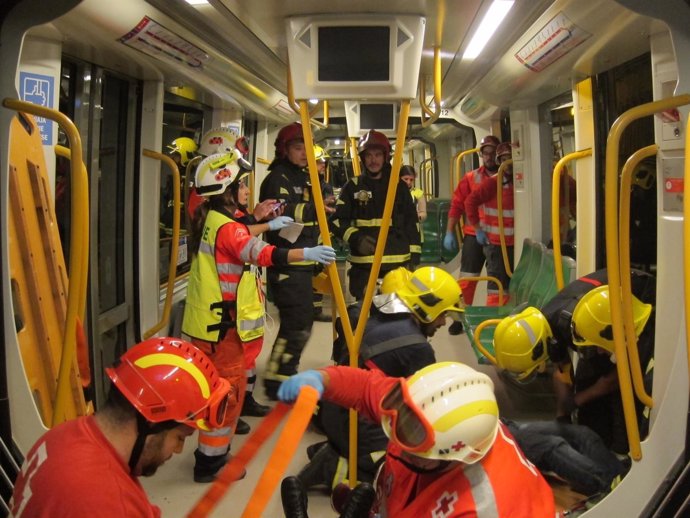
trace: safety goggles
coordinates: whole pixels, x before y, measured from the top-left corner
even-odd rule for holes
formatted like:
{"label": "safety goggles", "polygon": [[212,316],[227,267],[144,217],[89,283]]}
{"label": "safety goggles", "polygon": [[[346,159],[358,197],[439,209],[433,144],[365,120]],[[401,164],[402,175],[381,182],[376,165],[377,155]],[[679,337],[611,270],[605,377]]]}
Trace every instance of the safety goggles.
{"label": "safety goggles", "polygon": [[199,428],[207,429],[222,428],[227,411],[230,394],[230,384],[225,378],[219,378],[219,385],[210,396],[206,407],[199,412],[193,419]]}
{"label": "safety goggles", "polygon": [[407,384],[404,380],[400,380],[388,393],[382,400],[380,404],[380,411],[391,418],[391,434],[393,439],[402,449],[413,453],[427,451],[434,445],[434,431],[431,425],[411,398],[409,392]]}

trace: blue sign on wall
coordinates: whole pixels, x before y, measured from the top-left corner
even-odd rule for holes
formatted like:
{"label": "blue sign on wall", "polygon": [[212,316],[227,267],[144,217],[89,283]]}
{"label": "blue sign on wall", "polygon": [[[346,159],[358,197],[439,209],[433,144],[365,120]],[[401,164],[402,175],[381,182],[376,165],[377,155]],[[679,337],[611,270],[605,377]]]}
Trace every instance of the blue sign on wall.
{"label": "blue sign on wall", "polygon": [[[24,72],[20,72],[20,96],[23,101],[29,102],[49,108],[53,108],[53,100],[55,80],[54,77],[38,74]],[[42,117],[36,117],[36,121],[39,128],[43,145],[53,145],[53,121],[47,119]]]}

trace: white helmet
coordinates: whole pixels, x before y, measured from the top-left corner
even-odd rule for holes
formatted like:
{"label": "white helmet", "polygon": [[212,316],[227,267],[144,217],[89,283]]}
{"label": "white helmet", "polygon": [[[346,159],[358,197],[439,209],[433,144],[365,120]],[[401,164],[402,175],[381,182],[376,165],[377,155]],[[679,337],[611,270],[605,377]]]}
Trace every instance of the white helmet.
{"label": "white helmet", "polygon": [[198,195],[205,196],[209,196],[218,195],[224,193],[227,188],[238,176],[242,170],[238,163],[239,152],[235,151],[230,153],[218,153],[210,155],[200,162],[196,171],[194,184]]}
{"label": "white helmet", "polygon": [[498,409],[491,379],[485,374],[478,372],[466,365],[454,362],[441,362],[426,367],[392,389],[381,401],[382,423],[385,433],[404,449],[417,456],[432,459],[457,461],[472,464],[482,459],[494,444],[499,425]]}
{"label": "white helmet", "polygon": [[239,135],[234,131],[228,128],[214,128],[205,133],[202,138],[198,152],[203,155],[208,156],[218,153],[225,153],[233,151],[235,148],[235,144],[239,137]]}

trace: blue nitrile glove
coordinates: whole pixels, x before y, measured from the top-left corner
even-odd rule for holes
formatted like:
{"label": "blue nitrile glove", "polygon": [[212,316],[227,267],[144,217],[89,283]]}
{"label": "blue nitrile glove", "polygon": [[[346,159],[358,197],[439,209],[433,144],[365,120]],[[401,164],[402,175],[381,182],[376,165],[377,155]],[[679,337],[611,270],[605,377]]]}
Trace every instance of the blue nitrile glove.
{"label": "blue nitrile glove", "polygon": [[304,248],[304,260],[315,261],[326,265],[332,263],[336,258],[336,252],[332,247],[323,245],[319,245],[312,248]]}
{"label": "blue nitrile glove", "polygon": [[479,228],[475,228],[476,235],[476,239],[479,244],[483,246],[489,245],[490,243],[489,239],[486,233],[486,232]]}
{"label": "blue nitrile glove", "polygon": [[320,398],[324,391],[323,376],[319,371],[313,370],[308,370],[292,376],[286,380],[282,382],[278,390],[277,395],[279,400],[288,403],[294,402],[298,397],[300,390],[303,386],[310,386],[316,389]]}
{"label": "blue nitrile glove", "polygon": [[448,231],[445,235],[443,241],[443,245],[446,250],[451,251],[455,250],[457,247],[457,240],[454,231]]}
{"label": "blue nitrile glove", "polygon": [[292,217],[286,216],[278,216],[268,222],[269,230],[272,231],[281,229],[287,226],[294,221]]}

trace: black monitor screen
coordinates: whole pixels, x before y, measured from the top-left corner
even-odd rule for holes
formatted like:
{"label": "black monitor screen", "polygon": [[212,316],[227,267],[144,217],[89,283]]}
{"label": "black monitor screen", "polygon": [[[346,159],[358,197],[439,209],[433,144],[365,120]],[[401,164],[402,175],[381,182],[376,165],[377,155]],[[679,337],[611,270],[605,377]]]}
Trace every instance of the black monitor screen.
{"label": "black monitor screen", "polygon": [[390,81],[390,26],[331,26],[318,28],[318,82],[347,82]]}
{"label": "black monitor screen", "polygon": [[386,130],[391,130],[395,129],[395,124],[394,120],[395,114],[395,104],[360,104],[360,129],[365,130],[371,129]]}

